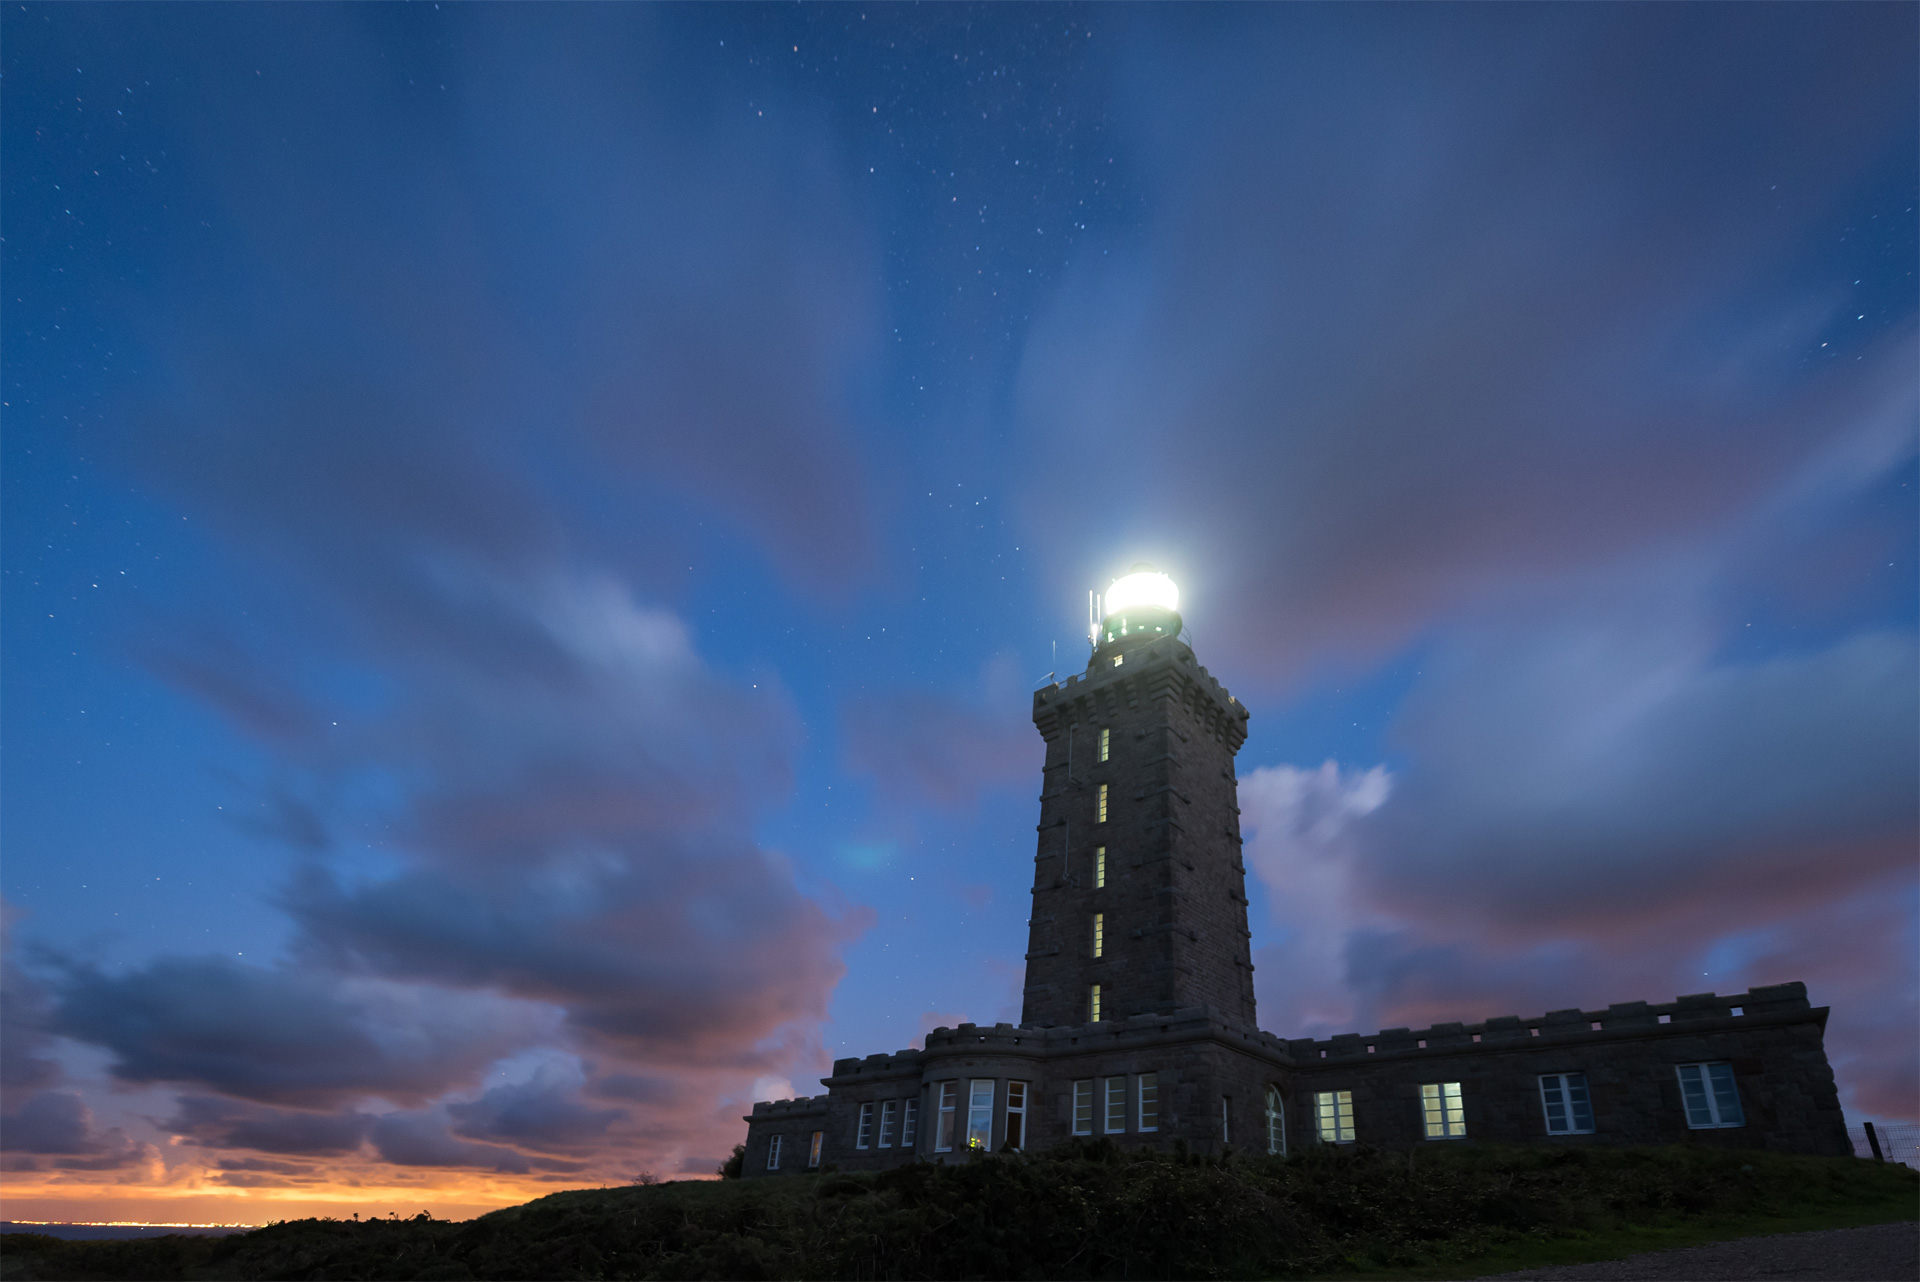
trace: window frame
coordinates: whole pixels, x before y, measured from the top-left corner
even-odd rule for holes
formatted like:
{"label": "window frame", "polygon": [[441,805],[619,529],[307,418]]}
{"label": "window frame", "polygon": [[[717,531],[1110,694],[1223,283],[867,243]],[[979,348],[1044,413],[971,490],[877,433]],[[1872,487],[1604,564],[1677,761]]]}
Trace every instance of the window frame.
{"label": "window frame", "polygon": [[1107,878],[1107,847],[1102,845],[1095,848],[1094,871],[1094,889],[1105,889]]}
{"label": "window frame", "polygon": [[1091,956],[1096,960],[1104,957],[1104,912],[1097,912],[1092,915],[1092,937]]}
{"label": "window frame", "polygon": [[1089,1136],[1093,1134],[1094,1108],[1094,1079],[1078,1079],[1073,1081],[1070,1124],[1070,1133],[1075,1136]]}
{"label": "window frame", "polygon": [[1135,1088],[1136,1130],[1141,1133],[1154,1133],[1158,1131],[1158,1072],[1137,1074]]}
{"label": "window frame", "polygon": [[1104,824],[1108,822],[1110,785],[1106,783],[1097,784],[1095,823]]}
{"label": "window frame", "polygon": [[888,1100],[881,1103],[879,1127],[876,1145],[879,1149],[893,1148],[897,1129],[899,1100]]}
{"label": "window frame", "polygon": [[1276,1085],[1268,1084],[1264,1097],[1264,1111],[1266,1126],[1267,1151],[1269,1155],[1287,1156],[1287,1144],[1284,1095]]}
{"label": "window frame", "polygon": [[864,1151],[870,1148],[873,1137],[873,1127],[875,1112],[874,1102],[868,1101],[860,1103],[857,1123],[855,1149]]}
{"label": "window frame", "polygon": [[1357,1142],[1357,1128],[1350,1089],[1315,1092],[1315,1132],[1322,1144],[1348,1144]]}
{"label": "window frame", "polygon": [[957,1108],[960,1082],[956,1079],[937,1083],[936,1103],[937,1107],[934,1152],[953,1152],[957,1117]]}
{"label": "window frame", "polygon": [[1463,1088],[1461,1082],[1443,1082],[1439,1083],[1422,1083],[1420,1087],[1424,1138],[1430,1140],[1445,1140],[1466,1138],[1466,1132]]}
{"label": "window frame", "polygon": [[808,1152],[807,1169],[818,1169],[821,1165],[823,1147],[824,1131],[817,1130],[811,1133]]}
{"label": "window frame", "polygon": [[783,1135],[775,1134],[770,1137],[767,1170],[779,1170],[780,1166]]}
{"label": "window frame", "polygon": [[1231,1097],[1224,1094],[1221,1098],[1220,1121],[1221,1142],[1224,1147],[1231,1144],[1230,1133]]}
{"label": "window frame", "polygon": [[1124,1075],[1102,1078],[1102,1120],[1101,1133],[1105,1135],[1125,1134],[1127,1130],[1127,1093],[1128,1079]]}
{"label": "window frame", "polygon": [[966,1145],[968,1152],[992,1152],[994,1104],[997,1094],[997,1079],[969,1079]]}
{"label": "window frame", "polygon": [[917,1098],[909,1098],[903,1101],[902,1118],[899,1147],[910,1151],[916,1148],[917,1141],[917,1122],[918,1102]]}
{"label": "window frame", "polygon": [[1096,1023],[1101,1022],[1102,1014],[1102,991],[1100,983],[1090,984],[1089,1013],[1089,1023]]}
{"label": "window frame", "polygon": [[[1596,1130],[1591,1103],[1591,1093],[1584,1073],[1539,1074],[1538,1082],[1546,1131],[1549,1136],[1595,1134]],[[1561,1111],[1561,1124],[1557,1129],[1553,1118],[1556,1105]],[[1579,1098],[1573,1096],[1573,1085],[1578,1082]],[[1578,1124],[1583,1110],[1585,1115],[1585,1126]]]}
{"label": "window frame", "polygon": [[[1736,1129],[1745,1127],[1744,1106],[1739,1097],[1736,1077],[1729,1061],[1698,1061],[1674,1065],[1680,1086],[1683,1110],[1689,1129]],[[1687,1071],[1695,1070],[1707,1121],[1696,1120],[1696,1108],[1689,1097]],[[1724,1082],[1726,1096],[1732,1100],[1733,1120],[1727,1120],[1720,1088]],[[1723,1069],[1725,1074],[1715,1075],[1713,1069]]]}
{"label": "window frame", "polygon": [[1110,743],[1111,727],[1101,727],[1099,733],[1099,742],[1098,761],[1104,763],[1110,760]]}
{"label": "window frame", "polygon": [[1030,1093],[1029,1083],[1018,1080],[1009,1080],[1006,1085],[1005,1119],[1002,1130],[1003,1146],[1018,1150],[1024,1149],[1026,1144],[1026,1123]]}

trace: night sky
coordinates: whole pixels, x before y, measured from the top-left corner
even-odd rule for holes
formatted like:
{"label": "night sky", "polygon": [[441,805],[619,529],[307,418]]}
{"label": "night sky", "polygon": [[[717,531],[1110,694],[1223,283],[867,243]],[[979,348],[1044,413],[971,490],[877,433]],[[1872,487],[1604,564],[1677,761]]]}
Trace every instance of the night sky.
{"label": "night sky", "polygon": [[833,1057],[900,1049],[939,1024],[1017,1020],[1041,760],[1030,691],[1085,664],[1085,595],[1145,559],[1177,579],[1198,655],[1253,714],[1239,761],[1262,1026],[1294,1037],[1807,981],[1852,1121],[1914,1119],[1920,1088],[1916,155],[1914,5],[866,7],[35,5],[4,9],[4,595],[5,1189],[11,1218],[263,1221],[301,1214],[469,1214],[559,1188],[713,1172],[754,1099],[813,1093]]}

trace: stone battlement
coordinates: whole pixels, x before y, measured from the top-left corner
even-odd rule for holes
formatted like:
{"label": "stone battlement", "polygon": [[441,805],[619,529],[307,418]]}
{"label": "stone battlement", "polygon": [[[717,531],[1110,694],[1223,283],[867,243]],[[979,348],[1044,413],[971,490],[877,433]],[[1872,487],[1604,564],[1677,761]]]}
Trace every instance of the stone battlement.
{"label": "stone battlement", "polygon": [[861,1058],[835,1059],[831,1076],[836,1079],[911,1073],[918,1073],[922,1066],[922,1051],[909,1048],[891,1054],[877,1053]]}
{"label": "stone battlement", "polygon": [[1603,1010],[1564,1009],[1529,1018],[1514,1016],[1495,1017],[1476,1024],[1444,1023],[1420,1030],[1394,1028],[1371,1034],[1345,1033],[1325,1039],[1278,1039],[1263,1033],[1262,1037],[1293,1059],[1303,1063],[1408,1054],[1443,1054],[1483,1047],[1492,1049],[1544,1042],[1597,1041],[1677,1027],[1700,1028],[1710,1022],[1738,1028],[1740,1020],[1765,1023],[1770,1016],[1802,1016],[1811,1011],[1803,982],[1753,988],[1745,993],[1722,996],[1711,993],[1683,996],[1670,1003],[1656,1004],[1639,1001],[1614,1004]]}
{"label": "stone battlement", "polygon": [[818,1114],[823,1115],[828,1111],[830,1094],[822,1094],[817,1096],[755,1102],[748,1121],[805,1116]]}

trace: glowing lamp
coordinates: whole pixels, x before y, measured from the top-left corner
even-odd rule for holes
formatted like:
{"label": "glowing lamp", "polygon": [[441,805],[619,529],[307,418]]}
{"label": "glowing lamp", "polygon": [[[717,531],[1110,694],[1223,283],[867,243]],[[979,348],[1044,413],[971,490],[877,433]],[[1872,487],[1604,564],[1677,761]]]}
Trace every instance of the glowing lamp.
{"label": "glowing lamp", "polygon": [[1137,567],[1134,571],[1114,581],[1103,597],[1103,618],[1147,607],[1178,613],[1179,589],[1167,575],[1154,571],[1149,567]]}
{"label": "glowing lamp", "polygon": [[1177,635],[1181,629],[1178,588],[1168,576],[1154,570],[1152,566],[1142,563],[1134,566],[1129,573],[1115,580],[1090,611],[1089,635],[1097,650],[1126,637],[1144,635]]}

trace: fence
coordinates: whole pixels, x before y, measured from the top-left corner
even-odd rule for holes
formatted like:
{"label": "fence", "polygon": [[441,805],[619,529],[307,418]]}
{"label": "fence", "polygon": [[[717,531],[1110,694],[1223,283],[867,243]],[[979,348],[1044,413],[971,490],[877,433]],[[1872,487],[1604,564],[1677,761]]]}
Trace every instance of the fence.
{"label": "fence", "polygon": [[[1901,1163],[1915,1169],[1920,1169],[1920,1126],[1908,1124],[1875,1125],[1874,1129],[1881,1153],[1886,1161]],[[1865,1128],[1861,1125],[1847,1127],[1855,1156],[1870,1159],[1874,1156]]]}

